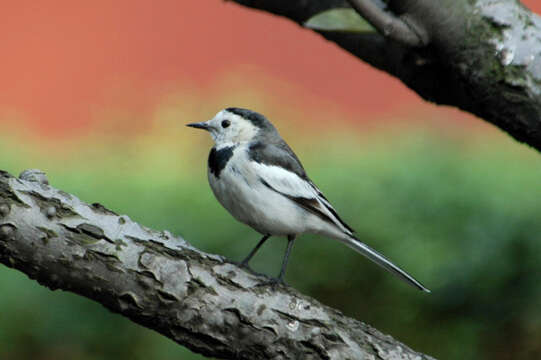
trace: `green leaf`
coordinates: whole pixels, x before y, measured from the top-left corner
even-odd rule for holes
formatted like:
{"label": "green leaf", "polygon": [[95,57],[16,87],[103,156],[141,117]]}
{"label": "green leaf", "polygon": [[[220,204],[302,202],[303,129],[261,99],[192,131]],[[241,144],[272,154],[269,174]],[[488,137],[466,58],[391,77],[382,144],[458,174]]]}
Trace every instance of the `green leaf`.
{"label": "green leaf", "polygon": [[351,8],[337,8],[333,9],[330,9],[315,15],[305,22],[303,26],[314,30],[352,32],[373,32],[376,30]]}

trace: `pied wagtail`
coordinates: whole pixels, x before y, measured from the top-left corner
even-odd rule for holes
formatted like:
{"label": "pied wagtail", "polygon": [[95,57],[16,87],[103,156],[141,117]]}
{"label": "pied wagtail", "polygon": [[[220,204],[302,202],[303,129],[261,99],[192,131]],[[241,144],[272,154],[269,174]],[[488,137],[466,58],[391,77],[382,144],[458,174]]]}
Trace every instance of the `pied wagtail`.
{"label": "pied wagtail", "polygon": [[326,198],[314,183],[310,180],[296,155],[281,137],[275,127],[263,115],[250,110],[231,107],[218,112],[214,118],[206,122],[192,123],[186,126],[207,130],[215,142],[208,159],[208,180],[217,199],[237,220],[248,225],[263,235],[262,239],[240,264],[247,267],[250,260],[265,241],[272,236],[287,236],[288,243],[279,275],[275,281],[282,283],[291,249],[296,236],[303,233],[321,234],[338,240],[360,253],[414,287],[429,293],[427,288],[382,255],[365,244],[355,237],[351,228],[342,220]]}

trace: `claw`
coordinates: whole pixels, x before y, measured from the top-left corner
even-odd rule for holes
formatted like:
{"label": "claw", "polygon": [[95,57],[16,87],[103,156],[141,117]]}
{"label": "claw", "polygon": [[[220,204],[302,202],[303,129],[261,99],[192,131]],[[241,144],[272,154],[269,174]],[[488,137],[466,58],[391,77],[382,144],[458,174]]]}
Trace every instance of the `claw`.
{"label": "claw", "polygon": [[231,261],[231,263],[252,273],[255,273],[255,271],[250,267],[248,262],[242,261],[241,262]]}
{"label": "claw", "polygon": [[288,284],[281,278],[270,278],[269,280],[263,281],[255,285],[255,287],[263,287],[268,286],[274,289],[279,286],[288,287]]}

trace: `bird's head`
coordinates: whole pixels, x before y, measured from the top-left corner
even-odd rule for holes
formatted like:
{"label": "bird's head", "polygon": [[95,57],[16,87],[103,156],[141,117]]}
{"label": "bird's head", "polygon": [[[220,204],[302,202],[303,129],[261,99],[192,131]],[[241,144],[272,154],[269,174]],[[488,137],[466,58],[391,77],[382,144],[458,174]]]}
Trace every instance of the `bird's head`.
{"label": "bird's head", "polygon": [[253,111],[245,109],[231,107],[218,112],[213,119],[203,122],[187,124],[187,126],[207,130],[210,134],[217,145],[229,143],[236,143],[249,142],[259,137],[263,137],[268,134],[277,132],[274,127],[263,115]]}

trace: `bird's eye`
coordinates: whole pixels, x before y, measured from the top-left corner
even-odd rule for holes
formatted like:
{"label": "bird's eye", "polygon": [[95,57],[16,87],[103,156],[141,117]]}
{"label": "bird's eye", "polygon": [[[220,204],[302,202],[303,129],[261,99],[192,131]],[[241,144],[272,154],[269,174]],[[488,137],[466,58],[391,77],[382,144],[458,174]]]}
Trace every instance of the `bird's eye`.
{"label": "bird's eye", "polygon": [[224,120],[221,122],[221,126],[224,128],[226,128],[230,126],[230,121],[228,120]]}

